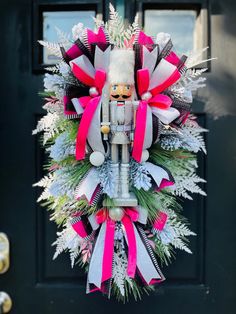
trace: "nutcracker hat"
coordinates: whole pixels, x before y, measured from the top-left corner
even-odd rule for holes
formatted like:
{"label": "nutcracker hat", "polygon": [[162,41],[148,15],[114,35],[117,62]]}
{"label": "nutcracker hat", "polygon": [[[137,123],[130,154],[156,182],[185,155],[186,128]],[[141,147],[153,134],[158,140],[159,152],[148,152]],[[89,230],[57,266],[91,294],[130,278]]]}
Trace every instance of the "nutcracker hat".
{"label": "nutcracker hat", "polygon": [[134,83],[134,51],[130,49],[115,49],[111,51],[110,57],[110,61],[108,75],[108,79],[111,85],[112,84],[126,84],[133,85]]}

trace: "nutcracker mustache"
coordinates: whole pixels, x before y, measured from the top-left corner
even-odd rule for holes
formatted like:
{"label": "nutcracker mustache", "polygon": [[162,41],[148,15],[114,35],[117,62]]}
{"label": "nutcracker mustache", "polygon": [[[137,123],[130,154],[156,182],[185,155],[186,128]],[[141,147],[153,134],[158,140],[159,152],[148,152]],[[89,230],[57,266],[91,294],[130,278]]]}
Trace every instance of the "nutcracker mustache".
{"label": "nutcracker mustache", "polygon": [[115,95],[111,95],[113,98],[118,99],[120,97],[124,99],[127,99],[131,96],[127,95],[121,95],[117,94]]}

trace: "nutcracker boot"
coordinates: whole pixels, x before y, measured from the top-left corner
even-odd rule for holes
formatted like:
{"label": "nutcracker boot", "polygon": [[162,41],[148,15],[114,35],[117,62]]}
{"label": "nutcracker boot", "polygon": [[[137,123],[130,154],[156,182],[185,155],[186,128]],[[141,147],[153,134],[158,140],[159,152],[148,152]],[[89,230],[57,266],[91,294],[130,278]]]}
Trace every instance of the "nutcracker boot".
{"label": "nutcracker boot", "polygon": [[120,178],[121,196],[123,198],[128,198],[130,197],[129,188],[129,164],[123,164],[122,162],[120,172]]}

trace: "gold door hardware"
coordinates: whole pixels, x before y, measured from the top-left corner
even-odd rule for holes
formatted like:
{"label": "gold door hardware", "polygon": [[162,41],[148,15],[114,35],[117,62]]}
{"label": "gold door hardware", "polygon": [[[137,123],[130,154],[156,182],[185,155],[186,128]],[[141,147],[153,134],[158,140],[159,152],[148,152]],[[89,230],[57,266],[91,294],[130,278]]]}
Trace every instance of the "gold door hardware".
{"label": "gold door hardware", "polygon": [[0,274],[2,274],[6,272],[9,268],[10,264],[10,257],[9,259],[10,251],[10,247],[8,238],[6,234],[4,233],[0,233]]}
{"label": "gold door hardware", "polygon": [[12,306],[12,301],[9,295],[5,292],[0,292],[0,313],[7,313],[11,310]]}

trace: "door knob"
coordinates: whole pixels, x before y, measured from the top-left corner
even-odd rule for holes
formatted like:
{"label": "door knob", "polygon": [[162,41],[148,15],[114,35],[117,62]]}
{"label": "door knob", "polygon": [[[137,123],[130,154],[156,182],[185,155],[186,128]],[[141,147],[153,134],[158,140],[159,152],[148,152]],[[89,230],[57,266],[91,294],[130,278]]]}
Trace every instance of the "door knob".
{"label": "door knob", "polygon": [[4,233],[0,233],[0,274],[2,274],[6,272],[9,268],[10,264],[10,257],[9,259],[10,251],[10,247],[8,238],[6,234]]}
{"label": "door knob", "polygon": [[7,293],[3,292],[0,292],[0,314],[4,313],[8,313],[11,310],[12,306],[12,301],[10,297]]}

